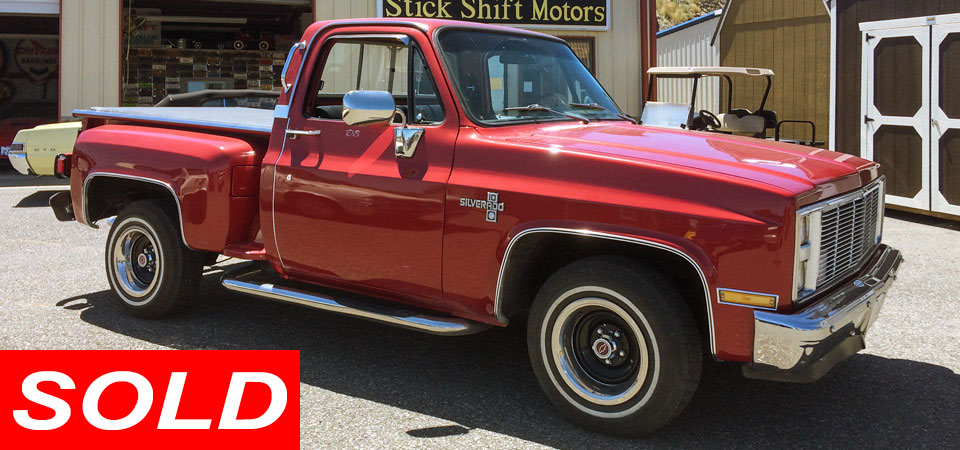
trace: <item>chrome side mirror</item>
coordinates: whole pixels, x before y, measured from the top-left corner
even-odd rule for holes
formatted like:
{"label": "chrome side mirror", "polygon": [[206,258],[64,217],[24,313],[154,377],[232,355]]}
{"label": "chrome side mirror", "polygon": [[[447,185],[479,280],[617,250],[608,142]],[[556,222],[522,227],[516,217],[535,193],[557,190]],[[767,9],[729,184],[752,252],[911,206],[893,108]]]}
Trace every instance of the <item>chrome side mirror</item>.
{"label": "chrome side mirror", "polygon": [[378,125],[389,125],[395,116],[396,108],[392,94],[384,91],[361,91],[349,91],[343,98],[342,120],[348,125],[353,126]]}
{"label": "chrome side mirror", "polygon": [[392,94],[384,91],[351,91],[344,96],[342,118],[347,125],[354,126],[377,125],[387,125],[391,124],[395,116],[400,114],[402,125],[394,129],[395,157],[400,158],[409,158],[413,157],[417,146],[424,132],[423,128],[410,128],[405,114],[396,107]]}

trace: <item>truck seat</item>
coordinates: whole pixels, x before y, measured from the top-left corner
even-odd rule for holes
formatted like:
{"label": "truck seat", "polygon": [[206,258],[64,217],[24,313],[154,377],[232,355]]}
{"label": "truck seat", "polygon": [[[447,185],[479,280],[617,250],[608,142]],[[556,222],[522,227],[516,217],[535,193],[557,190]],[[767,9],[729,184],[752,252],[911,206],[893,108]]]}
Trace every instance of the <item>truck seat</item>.
{"label": "truck seat", "polygon": [[[415,106],[418,114],[422,114],[423,122],[429,123],[432,122],[443,122],[443,109],[441,105],[437,104],[420,104]],[[322,105],[315,108],[317,117],[325,119],[342,119],[343,105]],[[407,112],[407,106],[403,105],[398,107],[406,114]],[[416,117],[408,117],[409,123],[415,123]]]}
{"label": "truck seat", "polygon": [[341,119],[343,109],[342,105],[324,105],[315,107],[316,111],[317,117],[327,119]]}

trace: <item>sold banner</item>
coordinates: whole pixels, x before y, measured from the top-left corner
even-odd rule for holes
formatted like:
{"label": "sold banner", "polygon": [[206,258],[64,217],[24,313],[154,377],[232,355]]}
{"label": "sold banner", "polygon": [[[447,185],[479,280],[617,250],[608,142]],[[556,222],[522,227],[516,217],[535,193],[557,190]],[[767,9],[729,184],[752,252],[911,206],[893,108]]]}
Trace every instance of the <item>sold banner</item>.
{"label": "sold banner", "polygon": [[190,448],[254,448],[299,449],[299,351],[0,351],[0,358],[5,364],[0,376],[0,432],[4,439],[3,448],[126,448],[149,449]]}

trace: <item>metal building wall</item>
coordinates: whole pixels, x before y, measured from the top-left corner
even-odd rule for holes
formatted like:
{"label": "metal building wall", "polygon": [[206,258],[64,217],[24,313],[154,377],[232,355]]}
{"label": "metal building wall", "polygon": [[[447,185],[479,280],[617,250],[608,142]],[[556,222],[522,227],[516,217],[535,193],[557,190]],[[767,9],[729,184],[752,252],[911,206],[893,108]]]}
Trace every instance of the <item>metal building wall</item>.
{"label": "metal building wall", "polygon": [[[657,38],[657,66],[720,66],[719,45],[711,45],[711,39],[718,23],[719,15],[713,15],[712,18],[672,32],[665,33]],[[663,79],[657,82],[657,99],[662,102],[689,103],[693,84],[693,80]],[[697,110],[705,109],[719,114],[719,78],[712,77],[699,81],[696,105]]]}
{"label": "metal building wall", "polygon": [[71,118],[74,109],[96,106],[119,106],[120,76],[120,0],[61,0],[60,75],[60,116],[64,119]]}

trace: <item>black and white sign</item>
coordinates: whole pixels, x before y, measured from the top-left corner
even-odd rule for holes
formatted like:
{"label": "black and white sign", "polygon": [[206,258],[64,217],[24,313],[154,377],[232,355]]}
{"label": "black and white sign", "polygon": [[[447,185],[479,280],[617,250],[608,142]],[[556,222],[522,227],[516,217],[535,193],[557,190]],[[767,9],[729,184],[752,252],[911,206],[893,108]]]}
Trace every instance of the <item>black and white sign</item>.
{"label": "black and white sign", "polygon": [[378,0],[378,13],[379,17],[424,18],[449,19],[494,24],[519,26],[525,28],[599,30],[609,30],[610,0]]}

